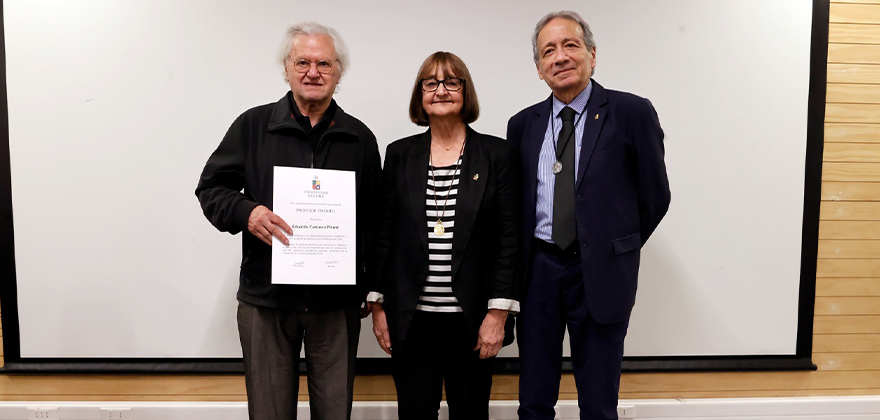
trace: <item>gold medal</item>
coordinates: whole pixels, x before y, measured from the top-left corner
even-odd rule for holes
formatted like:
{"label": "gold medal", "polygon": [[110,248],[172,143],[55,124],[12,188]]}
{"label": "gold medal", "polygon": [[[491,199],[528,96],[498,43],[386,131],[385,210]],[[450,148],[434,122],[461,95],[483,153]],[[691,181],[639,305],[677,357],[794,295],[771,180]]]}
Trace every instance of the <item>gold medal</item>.
{"label": "gold medal", "polygon": [[[442,219],[445,214],[446,208],[449,198],[449,194],[452,190],[455,183],[456,176],[459,172],[459,166],[460,166],[466,141],[465,138],[459,152],[459,157],[452,172],[452,179],[446,193],[443,204],[442,210],[438,211],[439,209],[436,192],[434,194],[434,211],[437,217],[437,221],[434,227],[434,234],[439,237],[442,237],[445,233],[445,227],[443,226]],[[429,165],[432,183],[436,190],[437,183],[434,174],[433,156],[429,153]],[[478,174],[473,177],[475,181],[479,178]]]}

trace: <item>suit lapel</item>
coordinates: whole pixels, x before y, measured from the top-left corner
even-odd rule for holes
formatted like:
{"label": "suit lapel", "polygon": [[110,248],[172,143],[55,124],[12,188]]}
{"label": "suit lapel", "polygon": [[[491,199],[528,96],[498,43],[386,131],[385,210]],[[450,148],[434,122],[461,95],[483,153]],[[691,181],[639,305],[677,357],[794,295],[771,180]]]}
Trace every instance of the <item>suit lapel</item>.
{"label": "suit lapel", "polygon": [[591,158],[607,113],[606,106],[607,102],[604,88],[593,80],[593,90],[590,95],[586,110],[587,114],[582,117],[585,119],[583,136],[578,165],[578,173],[575,188],[577,190],[584,177]]}
{"label": "suit lapel", "polygon": [[466,138],[466,144],[460,174],[456,204],[455,226],[453,238],[451,276],[454,281],[469,242],[474,224],[477,217],[480,205],[489,177],[488,165],[478,134],[468,127]]}
{"label": "suit lapel", "polygon": [[425,253],[428,254],[426,207],[427,181],[430,140],[430,129],[412,144],[410,150],[406,173],[407,190],[414,223]]}
{"label": "suit lapel", "polygon": [[534,209],[536,205],[537,179],[537,174],[540,154],[552,110],[552,94],[542,105],[532,120],[529,136],[526,140],[528,145],[528,157],[529,161],[527,163],[528,173],[524,174],[529,182],[526,194],[530,201],[528,208]]}

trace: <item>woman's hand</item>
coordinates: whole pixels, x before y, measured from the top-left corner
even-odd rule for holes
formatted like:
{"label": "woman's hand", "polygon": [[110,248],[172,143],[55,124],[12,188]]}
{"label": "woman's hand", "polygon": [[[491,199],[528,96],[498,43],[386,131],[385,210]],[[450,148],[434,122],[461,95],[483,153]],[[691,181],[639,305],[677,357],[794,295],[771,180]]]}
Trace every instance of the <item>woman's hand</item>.
{"label": "woman's hand", "polygon": [[504,327],[508,314],[506,310],[490,309],[484,319],[478,334],[477,346],[473,349],[481,351],[479,357],[483,359],[494,357],[498,354],[502,346],[505,334]]}
{"label": "woman's hand", "polygon": [[385,313],[382,304],[373,302],[372,305],[372,315],[373,331],[379,345],[386,353],[390,355],[392,354],[391,347],[391,342]]}

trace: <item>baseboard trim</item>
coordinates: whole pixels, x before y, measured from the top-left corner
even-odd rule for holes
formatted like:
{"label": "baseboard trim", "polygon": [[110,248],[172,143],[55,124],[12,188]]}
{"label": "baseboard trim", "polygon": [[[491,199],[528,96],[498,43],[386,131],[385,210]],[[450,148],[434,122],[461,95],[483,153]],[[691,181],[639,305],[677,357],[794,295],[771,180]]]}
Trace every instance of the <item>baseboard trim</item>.
{"label": "baseboard trim", "polygon": [[[618,410],[622,416],[626,410],[628,418],[643,420],[716,420],[725,419],[748,420],[869,420],[880,419],[880,396],[856,396],[848,397],[753,398],[621,400]],[[101,409],[131,410],[125,413],[129,420],[189,420],[193,419],[240,420],[247,418],[247,405],[243,402],[126,402],[14,401],[0,403],[0,420],[27,420],[29,408],[54,409],[58,420],[96,420],[108,418],[108,412]],[[396,402],[390,401],[374,402],[354,402],[352,420],[397,420]],[[497,420],[516,420],[518,403],[514,401],[491,401],[490,406],[490,418]],[[577,401],[565,400],[557,405],[557,420],[578,419]],[[308,403],[302,402],[298,409],[298,418],[309,418]],[[441,408],[440,419],[448,419],[445,402]]]}

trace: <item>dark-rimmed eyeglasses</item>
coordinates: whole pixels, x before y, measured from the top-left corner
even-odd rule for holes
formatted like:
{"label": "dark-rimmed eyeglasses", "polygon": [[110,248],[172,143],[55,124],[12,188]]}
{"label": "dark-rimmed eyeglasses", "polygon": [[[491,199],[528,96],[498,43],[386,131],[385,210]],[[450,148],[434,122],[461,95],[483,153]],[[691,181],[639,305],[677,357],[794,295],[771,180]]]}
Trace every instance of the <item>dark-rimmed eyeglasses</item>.
{"label": "dark-rimmed eyeglasses", "polygon": [[437,90],[441,84],[444,86],[447,91],[459,91],[465,82],[463,78],[452,77],[441,80],[434,78],[421,79],[421,87],[426,92],[433,92]]}
{"label": "dark-rimmed eyeglasses", "polygon": [[314,65],[317,71],[322,74],[326,74],[330,73],[333,69],[334,61],[320,60],[314,62],[301,58],[296,59],[292,59],[292,63],[295,70],[300,73],[308,73],[312,66]]}

